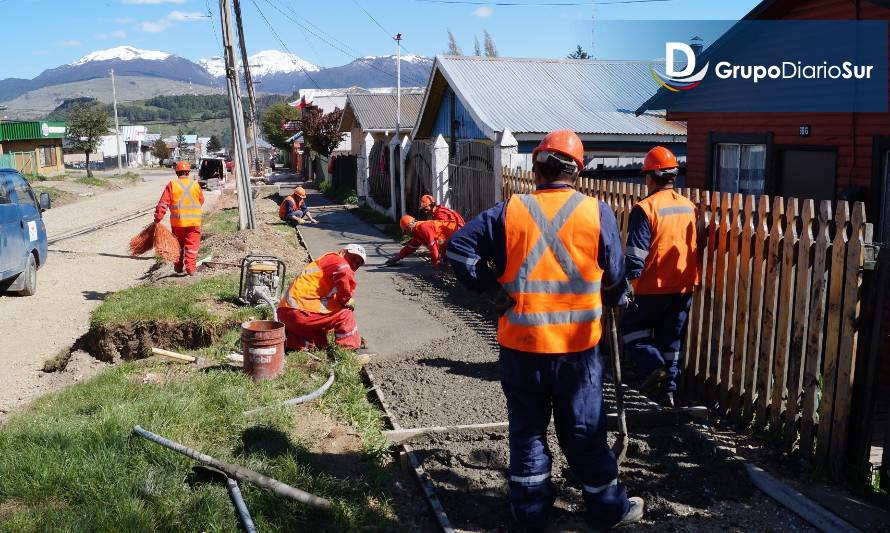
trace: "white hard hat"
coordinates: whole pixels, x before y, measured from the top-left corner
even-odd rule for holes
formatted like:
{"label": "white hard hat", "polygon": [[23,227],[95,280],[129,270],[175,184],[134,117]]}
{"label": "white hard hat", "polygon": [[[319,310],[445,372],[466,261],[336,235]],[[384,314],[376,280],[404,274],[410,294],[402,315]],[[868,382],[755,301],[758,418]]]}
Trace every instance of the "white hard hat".
{"label": "white hard hat", "polygon": [[362,245],[356,244],[348,244],[342,249],[346,252],[360,257],[365,264],[367,255],[365,249]]}

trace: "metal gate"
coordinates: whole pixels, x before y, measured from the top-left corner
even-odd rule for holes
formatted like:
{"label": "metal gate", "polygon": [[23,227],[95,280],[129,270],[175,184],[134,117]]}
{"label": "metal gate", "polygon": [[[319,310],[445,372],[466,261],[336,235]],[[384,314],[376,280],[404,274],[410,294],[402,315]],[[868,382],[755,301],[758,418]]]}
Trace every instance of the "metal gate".
{"label": "metal gate", "polygon": [[380,206],[386,209],[391,208],[391,188],[389,172],[391,162],[389,151],[383,141],[376,141],[372,147],[369,158],[369,176],[370,194],[374,201]]}
{"label": "metal gate", "polygon": [[407,212],[413,216],[419,216],[419,205],[420,197],[426,194],[433,194],[433,189],[431,151],[432,146],[429,141],[417,141],[412,143],[406,160],[405,193]]}
{"label": "metal gate", "polygon": [[495,178],[493,170],[494,154],[494,148],[492,144],[476,141],[466,141],[456,143],[454,154],[449,165],[449,197],[451,207],[468,219],[495,205]]}

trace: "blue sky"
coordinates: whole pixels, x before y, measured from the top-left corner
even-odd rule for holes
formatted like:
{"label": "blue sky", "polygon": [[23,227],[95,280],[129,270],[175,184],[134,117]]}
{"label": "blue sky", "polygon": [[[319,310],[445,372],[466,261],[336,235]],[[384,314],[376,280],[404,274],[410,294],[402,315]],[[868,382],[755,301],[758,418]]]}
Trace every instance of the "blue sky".
{"label": "blue sky", "polygon": [[[648,20],[673,19],[736,20],[757,4],[758,0],[671,0],[663,2],[567,7],[549,7],[439,4],[416,0],[242,0],[248,49],[251,53],[265,49],[284,49],[259,13],[264,13],[288,50],[321,67],[346,64],[356,56],[394,54],[394,44],[387,36],[401,31],[406,52],[427,55],[439,54],[446,48],[446,29],[451,28],[465,53],[472,53],[474,34],[480,37],[484,28],[490,32],[501,56],[530,57],[563,57],[579,44],[590,51],[592,38],[596,40],[595,57],[615,59],[635,59],[634,44],[638,40],[633,31],[617,31],[609,20]],[[0,21],[5,19],[0,77],[34,77],[43,70],[74,61],[92,51],[122,45],[173,53],[193,60],[220,55],[218,0],[0,0]],[[311,33],[292,22],[294,11]],[[358,7],[364,7],[385,31]],[[210,7],[214,18],[206,17]],[[597,23],[591,23],[595,12]]]}

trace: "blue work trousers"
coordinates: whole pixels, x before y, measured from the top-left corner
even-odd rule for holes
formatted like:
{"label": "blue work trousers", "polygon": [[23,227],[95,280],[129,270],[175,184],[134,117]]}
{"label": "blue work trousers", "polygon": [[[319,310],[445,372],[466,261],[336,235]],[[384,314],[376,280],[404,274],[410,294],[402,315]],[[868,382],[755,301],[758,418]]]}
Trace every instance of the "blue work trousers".
{"label": "blue work trousers", "polygon": [[622,339],[626,356],[632,358],[642,379],[661,368],[666,368],[671,376],[665,390],[672,392],[676,390],[680,367],[679,360],[686,333],[687,321],[692,299],[692,294],[668,294],[664,295],[636,295],[633,302],[626,309],[621,321]]}
{"label": "blue work trousers", "polygon": [[562,355],[548,355],[520,352],[501,346],[499,363],[502,388],[507,400],[510,454],[508,499],[514,516],[520,524],[531,530],[543,529],[556,496],[551,480],[551,453],[547,441],[547,431],[552,415],[559,444],[575,477],[581,482],[589,521],[595,527],[607,528],[619,522],[630,506],[625,491],[617,479],[617,461],[606,441],[606,414],[603,408],[603,361],[597,348],[582,352]]}

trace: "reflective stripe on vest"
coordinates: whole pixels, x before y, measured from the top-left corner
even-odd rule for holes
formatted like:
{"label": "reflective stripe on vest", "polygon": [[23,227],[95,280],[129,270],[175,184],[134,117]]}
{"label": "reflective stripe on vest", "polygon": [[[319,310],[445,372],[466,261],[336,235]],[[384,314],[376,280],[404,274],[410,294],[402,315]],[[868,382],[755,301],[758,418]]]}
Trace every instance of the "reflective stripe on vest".
{"label": "reflective stripe on vest", "polygon": [[[508,244],[508,264],[499,280],[503,288],[517,303],[500,318],[498,338],[501,345],[518,350],[535,353],[566,353],[586,350],[596,345],[601,335],[601,309],[600,287],[603,272],[596,260],[599,243],[599,207],[597,201],[572,190],[556,190],[527,195],[515,195],[508,203],[505,222]],[[561,233],[566,227],[570,229],[565,242]],[[546,213],[556,211],[550,220]]]}
{"label": "reflective stripe on vest", "polygon": [[626,255],[636,257],[646,262],[639,278],[632,283],[635,293],[643,295],[648,294],[671,294],[692,292],[699,281],[696,234],[696,211],[694,205],[687,199],[672,189],[665,189],[656,192],[637,203],[647,217],[650,230],[650,245],[648,251],[628,246],[625,251]]}
{"label": "reflective stripe on vest", "polygon": [[194,191],[194,187],[200,187],[196,181],[190,179],[188,185],[178,177],[171,181],[172,185],[172,204],[170,210],[170,216],[171,226],[178,227],[187,227],[200,226],[203,212],[200,201]]}

